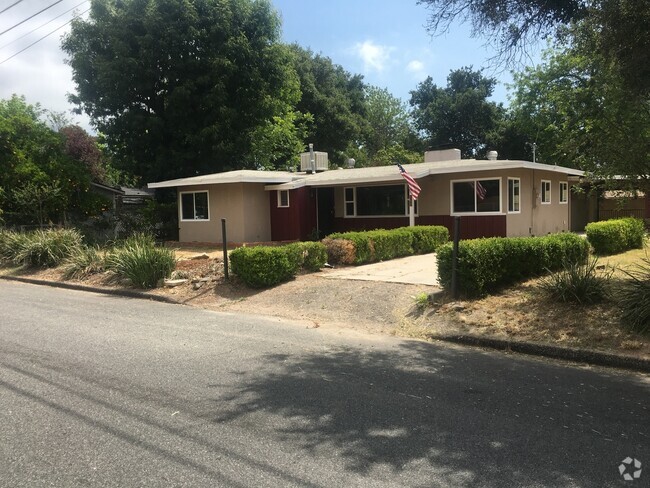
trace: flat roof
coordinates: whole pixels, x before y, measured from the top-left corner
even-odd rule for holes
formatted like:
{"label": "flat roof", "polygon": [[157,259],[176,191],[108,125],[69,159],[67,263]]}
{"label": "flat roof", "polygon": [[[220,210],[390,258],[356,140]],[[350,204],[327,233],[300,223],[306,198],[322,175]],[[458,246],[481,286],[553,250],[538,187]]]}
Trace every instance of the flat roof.
{"label": "flat roof", "polygon": [[[265,190],[291,189],[303,186],[317,187],[341,185],[351,185],[365,183],[402,182],[403,178],[395,165],[330,170],[312,174],[301,172],[241,170],[147,184],[149,188],[163,188],[183,186],[236,183],[266,183]],[[492,160],[457,159],[453,160],[430,162],[403,165],[406,171],[416,180],[430,175],[514,169],[529,169],[554,172],[577,176],[583,176],[585,172],[575,169],[520,160]]]}

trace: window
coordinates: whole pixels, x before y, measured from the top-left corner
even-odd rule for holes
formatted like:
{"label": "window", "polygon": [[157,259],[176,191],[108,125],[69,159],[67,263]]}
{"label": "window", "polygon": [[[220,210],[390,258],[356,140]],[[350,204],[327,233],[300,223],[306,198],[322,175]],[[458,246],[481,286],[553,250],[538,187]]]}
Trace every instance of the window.
{"label": "window", "polygon": [[208,191],[202,191],[200,192],[181,192],[181,221],[196,220],[209,220]]}
{"label": "window", "polygon": [[501,213],[501,179],[486,179],[484,180],[470,180],[452,181],[452,213]]}
{"label": "window", "polygon": [[550,204],[551,202],[551,181],[547,180],[541,180],[541,203],[544,204]]}
{"label": "window", "polygon": [[560,182],[559,185],[559,203],[564,204],[568,203],[568,182]]}
{"label": "window", "polygon": [[508,178],[508,213],[520,213],[520,178]]}
{"label": "window", "polygon": [[345,189],[345,216],[347,217],[355,215],[355,189],[350,187]]}
{"label": "window", "polygon": [[285,208],[289,207],[289,191],[287,190],[278,190],[277,193],[277,206],[280,208]]}
{"label": "window", "polygon": [[[386,186],[350,187],[344,189],[345,208],[345,217],[364,216],[403,216],[408,214],[408,190],[407,185],[384,185]],[[417,213],[417,205],[414,209],[414,213]]]}

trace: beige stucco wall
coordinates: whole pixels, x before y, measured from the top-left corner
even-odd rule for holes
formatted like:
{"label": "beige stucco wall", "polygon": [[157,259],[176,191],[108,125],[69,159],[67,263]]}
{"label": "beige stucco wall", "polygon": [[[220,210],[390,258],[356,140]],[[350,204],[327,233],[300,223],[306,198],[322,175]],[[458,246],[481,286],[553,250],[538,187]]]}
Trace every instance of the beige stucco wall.
{"label": "beige stucco wall", "polygon": [[[271,235],[269,195],[264,189],[264,184],[242,183],[185,187],[178,187],[179,230],[179,241],[184,242],[199,242],[222,243],[221,219],[225,217],[227,224],[227,238],[229,242],[250,242],[271,241]],[[182,192],[195,192],[208,190],[209,214],[209,221],[181,221],[181,207],[180,200]]]}
{"label": "beige stucco wall", "polygon": [[[515,169],[517,170],[481,171],[443,175],[435,175],[417,180],[422,189],[418,202],[419,216],[432,215],[451,215],[451,182],[456,180],[475,179],[488,179],[499,178],[501,182],[501,214],[506,215],[507,236],[541,235],[569,230],[569,204],[559,204],[559,181],[567,181],[566,175],[552,172],[527,169]],[[507,186],[509,177],[521,179],[520,192],[521,211],[517,213],[507,213]],[[344,187],[336,187],[335,192],[335,217],[344,217]],[[551,204],[541,204],[541,179],[551,180]]]}

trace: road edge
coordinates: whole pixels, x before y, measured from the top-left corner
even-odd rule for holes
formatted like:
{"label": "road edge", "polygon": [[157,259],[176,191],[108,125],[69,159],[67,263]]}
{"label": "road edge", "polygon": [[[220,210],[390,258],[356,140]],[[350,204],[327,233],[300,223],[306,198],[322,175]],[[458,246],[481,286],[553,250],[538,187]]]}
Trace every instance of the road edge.
{"label": "road edge", "polygon": [[[493,338],[468,335],[429,335],[431,340],[503,351],[514,352],[534,356],[565,360],[572,362],[598,366],[610,367],[646,373],[650,373],[650,360],[585,349],[571,348],[520,341],[512,341]],[[182,305],[182,303],[171,298],[159,295],[154,295],[141,291],[122,289],[111,289],[63,282],[4,275],[0,275],[0,279],[39,285],[132,298],[150,300],[164,303]]]}

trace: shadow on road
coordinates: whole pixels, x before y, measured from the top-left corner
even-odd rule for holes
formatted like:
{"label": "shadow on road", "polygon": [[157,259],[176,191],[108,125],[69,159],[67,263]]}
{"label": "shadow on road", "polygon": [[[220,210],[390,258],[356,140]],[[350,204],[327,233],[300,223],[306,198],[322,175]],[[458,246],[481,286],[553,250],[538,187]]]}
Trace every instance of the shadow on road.
{"label": "shadow on road", "polygon": [[[359,473],[368,473],[376,469],[388,469],[402,473],[435,472],[437,477],[426,486],[614,486],[621,480],[616,467],[625,456],[644,451],[648,456],[648,421],[650,417],[645,405],[650,389],[642,381],[627,377],[512,357],[481,354],[474,350],[443,349],[423,343],[411,342],[399,350],[365,352],[359,349],[344,349],[298,356],[282,354],[268,356],[269,372],[260,372],[225,400],[227,412],[211,419],[220,423],[250,422],[259,412],[270,413],[283,419],[269,428],[277,436],[315,454],[333,451],[344,459],[347,469]],[[224,412],[222,396],[215,405],[215,411]]]}

